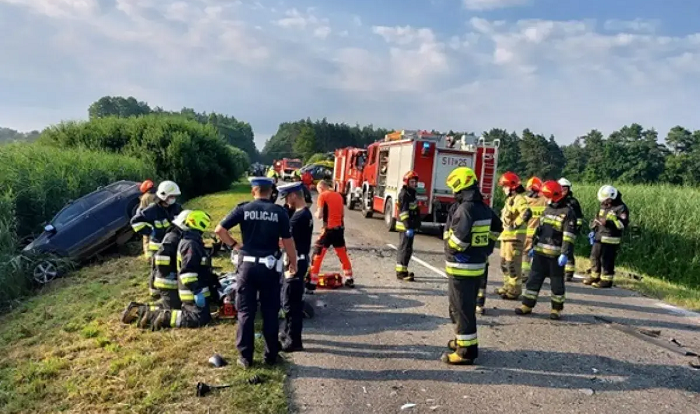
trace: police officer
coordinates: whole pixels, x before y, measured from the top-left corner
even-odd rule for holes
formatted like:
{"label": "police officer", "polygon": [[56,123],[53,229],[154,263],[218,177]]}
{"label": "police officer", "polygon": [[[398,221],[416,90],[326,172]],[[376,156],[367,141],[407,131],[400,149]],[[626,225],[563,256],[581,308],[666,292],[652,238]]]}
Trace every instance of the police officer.
{"label": "police officer", "polygon": [[548,199],[548,205],[540,218],[540,222],[533,238],[533,249],[525,253],[533,258],[531,273],[524,292],[521,306],[515,309],[515,313],[519,315],[526,315],[531,313],[536,304],[543,282],[546,278],[550,278],[551,294],[551,304],[550,319],[556,320],[560,319],[565,299],[564,268],[574,247],[575,235],[576,216],[563,197],[563,192],[560,184],[554,181],[546,181],[542,187],[542,195]]}
{"label": "police officer", "polygon": [[455,195],[455,199],[458,204],[455,208],[450,210],[446,224],[447,235],[445,243],[446,272],[448,276],[448,291],[449,301],[456,320],[455,338],[447,343],[452,352],[443,354],[440,360],[451,365],[471,365],[478,356],[478,346],[476,316],[476,301],[488,260],[488,255],[493,248],[491,244],[492,237],[497,231],[496,218],[492,211],[484,201],[478,187],[477,177],[473,170],[467,167],[458,167],[450,173],[446,182]]}
{"label": "police officer", "polygon": [[396,223],[396,229],[399,233],[399,244],[395,269],[397,280],[414,281],[414,272],[408,272],[408,267],[413,251],[413,244],[415,231],[419,229],[421,224],[419,207],[417,201],[416,189],[419,177],[415,171],[408,171],[403,178],[403,186],[398,196],[399,202],[399,219]]}
{"label": "police officer", "polygon": [[304,199],[303,188],[307,188],[300,182],[279,186],[280,196],[284,198],[289,211],[291,232],[297,252],[297,273],[285,272],[282,287],[282,306],[285,316],[281,335],[282,351],[288,352],[302,351],[303,306],[304,278],[309,267],[309,258],[313,227],[313,217]]}
{"label": "police officer", "polygon": [[257,308],[258,294],[263,318],[263,334],[265,342],[264,359],[266,364],[271,365],[277,362],[279,349],[278,336],[279,325],[278,318],[280,307],[280,280],[283,264],[279,247],[280,237],[285,251],[289,259],[288,271],[292,274],[297,274],[297,257],[295,245],[291,237],[289,218],[284,208],[271,202],[270,197],[272,190],[273,180],[266,177],[250,177],[254,201],[240,203],[216,227],[215,232],[221,241],[232,249],[237,243],[227,231],[240,224],[243,243],[240,250],[238,267],[239,271],[236,301],[238,316],[237,347],[239,352],[238,365],[245,369],[252,367],[254,348],[254,321]]}
{"label": "police officer", "polygon": [[[575,198],[571,189],[572,185],[570,181],[563,177],[558,180],[558,183],[562,186],[563,194],[568,206],[573,210],[577,218],[576,223],[575,234],[579,234],[583,224],[583,213],[579,201]],[[572,249],[565,268],[565,277],[566,281],[572,281],[574,276],[575,268],[575,260],[574,249]]]}
{"label": "police officer", "polygon": [[155,264],[152,259],[152,257],[159,248],[167,230],[170,228],[172,220],[182,211],[182,207],[177,201],[177,197],[181,195],[180,189],[177,184],[171,181],[164,181],[159,184],[155,194],[159,201],[150,205],[133,216],[130,223],[135,233],[145,236],[150,236],[150,240],[148,246],[148,254],[151,259],[151,271],[149,279],[149,293],[153,299],[158,298],[159,294],[158,290],[154,286],[155,272]]}

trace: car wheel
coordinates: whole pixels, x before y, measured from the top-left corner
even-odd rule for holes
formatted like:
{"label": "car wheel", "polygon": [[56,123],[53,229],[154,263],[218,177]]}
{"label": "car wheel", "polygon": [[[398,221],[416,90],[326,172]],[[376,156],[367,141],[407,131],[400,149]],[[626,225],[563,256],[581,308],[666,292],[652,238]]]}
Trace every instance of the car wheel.
{"label": "car wheel", "polygon": [[32,273],[33,278],[35,282],[42,285],[46,284],[57,278],[59,275],[59,271],[58,267],[56,263],[50,260],[40,260],[35,266]]}

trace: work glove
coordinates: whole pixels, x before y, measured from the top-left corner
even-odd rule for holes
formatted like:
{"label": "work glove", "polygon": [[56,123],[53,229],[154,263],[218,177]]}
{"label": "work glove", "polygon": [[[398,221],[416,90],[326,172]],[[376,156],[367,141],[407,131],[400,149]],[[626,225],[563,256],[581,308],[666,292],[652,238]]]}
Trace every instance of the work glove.
{"label": "work glove", "polygon": [[196,306],[200,308],[204,308],[206,305],[206,299],[203,292],[200,291],[200,292],[194,295],[194,299]]}
{"label": "work glove", "polygon": [[560,267],[564,267],[567,263],[568,262],[568,258],[566,255],[562,254],[561,254],[558,259],[558,264]]}
{"label": "work glove", "polygon": [[588,237],[590,245],[593,245],[595,241],[595,231],[594,233],[593,231],[588,234]]}
{"label": "work glove", "polygon": [[459,263],[467,263],[469,259],[469,256],[463,253],[459,253],[454,256],[456,261]]}
{"label": "work glove", "polygon": [[534,256],[534,249],[530,249],[527,253],[527,255],[529,258],[533,258]]}
{"label": "work glove", "polygon": [[406,233],[405,231],[407,237],[412,238],[414,237],[414,229],[408,229],[407,231],[406,229]]}

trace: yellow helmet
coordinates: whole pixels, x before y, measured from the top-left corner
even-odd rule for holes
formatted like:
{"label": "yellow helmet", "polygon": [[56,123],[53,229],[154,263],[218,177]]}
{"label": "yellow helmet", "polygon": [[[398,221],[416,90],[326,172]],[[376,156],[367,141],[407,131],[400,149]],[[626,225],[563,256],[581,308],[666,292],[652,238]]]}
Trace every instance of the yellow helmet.
{"label": "yellow helmet", "polygon": [[475,173],[471,168],[465,167],[458,167],[451,172],[447,178],[446,181],[447,186],[451,188],[454,194],[474,185],[477,181],[477,177]]}
{"label": "yellow helmet", "polygon": [[210,215],[203,211],[199,210],[194,210],[189,213],[185,219],[184,224],[187,228],[204,232],[211,224],[211,219]]}

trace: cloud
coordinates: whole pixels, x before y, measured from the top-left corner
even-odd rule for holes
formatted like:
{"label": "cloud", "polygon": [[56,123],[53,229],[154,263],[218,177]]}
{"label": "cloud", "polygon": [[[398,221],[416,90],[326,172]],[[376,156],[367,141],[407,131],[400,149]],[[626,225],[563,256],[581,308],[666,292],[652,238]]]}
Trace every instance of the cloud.
{"label": "cloud", "polygon": [[535,0],[462,0],[463,5],[466,9],[482,11],[487,10],[491,10],[512,7],[517,6],[521,6],[529,4]]}
{"label": "cloud", "polygon": [[[554,133],[560,142],[567,142],[595,127],[609,132],[633,121],[664,131],[676,124],[694,127],[700,84],[700,34],[671,35],[662,32],[663,23],[644,20],[543,19],[495,20],[473,17],[460,26],[429,25],[417,26],[390,23],[371,25],[361,22],[370,18],[319,8],[274,11],[267,2],[234,2],[218,0],[115,0],[111,3],[83,0],[0,0],[0,28],[14,36],[0,36],[4,59],[0,60],[0,125],[22,129],[41,129],[46,123],[86,116],[87,106],[102,95],[133,95],[152,104],[175,110],[185,106],[231,114],[252,124],[257,133],[273,134],[280,122],[309,117],[389,127],[481,131],[495,126],[519,131],[527,127],[545,134]],[[482,2],[480,7],[526,4],[522,1]]]}

